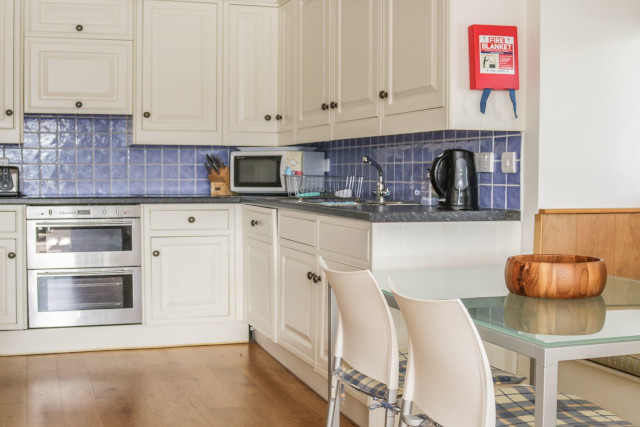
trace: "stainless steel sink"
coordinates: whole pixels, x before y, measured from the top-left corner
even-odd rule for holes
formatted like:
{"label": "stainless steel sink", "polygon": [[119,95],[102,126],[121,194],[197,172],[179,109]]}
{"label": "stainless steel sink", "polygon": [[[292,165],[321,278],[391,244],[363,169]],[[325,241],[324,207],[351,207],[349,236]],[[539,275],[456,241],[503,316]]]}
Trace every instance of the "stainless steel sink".
{"label": "stainless steel sink", "polygon": [[417,202],[407,201],[392,201],[394,200],[379,202],[379,201],[359,199],[360,200],[346,200],[330,198],[324,198],[320,199],[284,199],[283,201],[287,203],[298,204],[343,207],[368,205],[371,206],[414,206],[421,204]]}

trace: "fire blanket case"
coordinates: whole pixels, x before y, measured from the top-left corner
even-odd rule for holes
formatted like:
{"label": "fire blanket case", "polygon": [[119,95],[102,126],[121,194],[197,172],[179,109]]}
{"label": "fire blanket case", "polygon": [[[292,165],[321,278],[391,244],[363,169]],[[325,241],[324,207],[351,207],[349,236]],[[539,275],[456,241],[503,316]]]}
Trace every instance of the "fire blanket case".
{"label": "fire blanket case", "polygon": [[480,106],[480,110],[484,115],[486,108],[486,102],[492,90],[509,90],[511,100],[516,118],[517,114],[515,91],[519,89],[519,76],[517,30],[517,26],[471,25],[468,30],[470,56],[469,60],[470,68],[470,89],[483,90]]}

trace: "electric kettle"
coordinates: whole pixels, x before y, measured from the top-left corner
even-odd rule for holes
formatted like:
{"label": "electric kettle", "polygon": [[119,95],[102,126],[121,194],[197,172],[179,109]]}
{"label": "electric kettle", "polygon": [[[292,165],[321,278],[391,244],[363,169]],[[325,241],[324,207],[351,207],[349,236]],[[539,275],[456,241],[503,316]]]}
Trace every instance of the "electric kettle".
{"label": "electric kettle", "polygon": [[474,154],[469,151],[458,149],[446,150],[434,159],[430,173],[430,177],[432,185],[439,197],[439,207],[463,210],[470,210],[478,208],[478,190],[474,159]]}

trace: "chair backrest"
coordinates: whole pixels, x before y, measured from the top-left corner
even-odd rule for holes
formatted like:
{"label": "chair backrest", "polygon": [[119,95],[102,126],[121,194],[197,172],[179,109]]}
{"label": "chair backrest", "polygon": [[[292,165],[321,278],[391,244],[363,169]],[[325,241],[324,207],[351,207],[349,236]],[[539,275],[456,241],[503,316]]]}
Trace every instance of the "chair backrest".
{"label": "chair backrest", "polygon": [[338,308],[338,322],[335,342],[334,355],[340,357],[347,363],[362,373],[387,385],[389,389],[398,389],[398,351],[395,327],[386,300],[375,279],[369,270],[351,271],[347,272],[331,270],[320,256],[319,262],[325,276],[335,295]]}
{"label": "chair backrest", "polygon": [[406,377],[403,398],[413,402],[431,418],[440,424],[449,427],[495,426],[495,400],[490,366],[484,347],[473,322],[460,300],[419,300],[406,297],[397,293],[392,283],[389,283],[407,326],[410,343]]}

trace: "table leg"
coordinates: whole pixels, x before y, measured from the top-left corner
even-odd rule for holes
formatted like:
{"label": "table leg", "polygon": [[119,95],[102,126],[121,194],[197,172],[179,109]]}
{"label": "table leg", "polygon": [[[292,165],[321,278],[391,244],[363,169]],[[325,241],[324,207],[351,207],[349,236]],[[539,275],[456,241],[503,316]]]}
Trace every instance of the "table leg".
{"label": "table leg", "polygon": [[557,397],[558,367],[557,362],[549,366],[544,366],[541,361],[536,360],[535,377],[535,427],[547,427],[556,426],[557,408]]}

